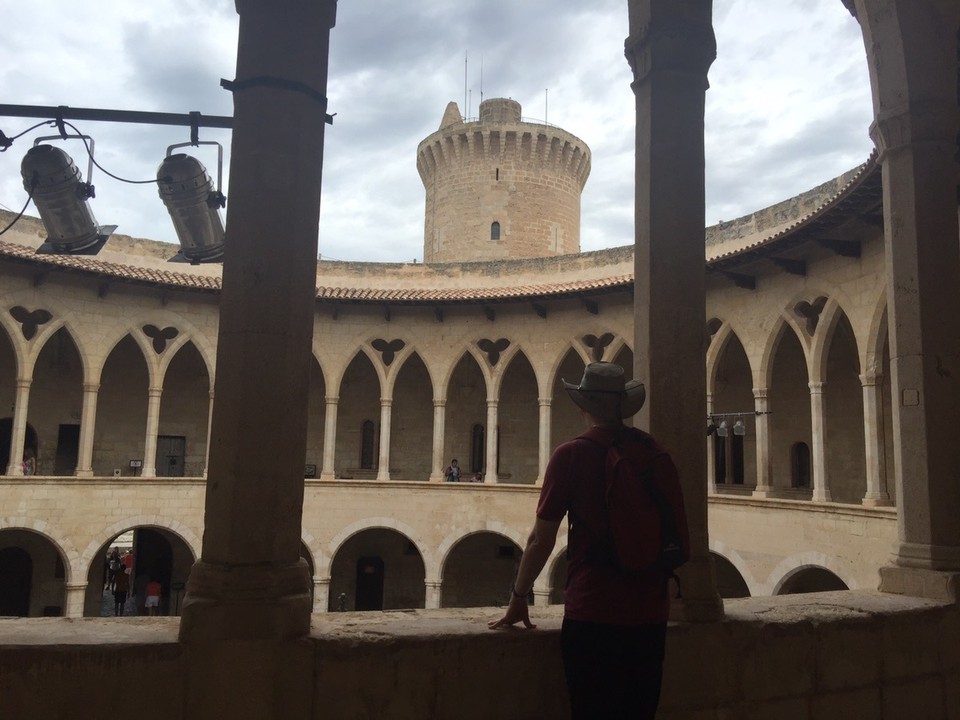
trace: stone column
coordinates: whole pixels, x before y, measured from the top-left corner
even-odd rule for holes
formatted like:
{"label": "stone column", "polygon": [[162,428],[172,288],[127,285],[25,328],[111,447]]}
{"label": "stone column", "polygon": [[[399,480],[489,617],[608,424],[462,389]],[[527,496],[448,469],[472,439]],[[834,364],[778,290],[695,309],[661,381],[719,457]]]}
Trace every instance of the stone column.
{"label": "stone column", "polygon": [[96,422],[96,418],[99,384],[95,383],[84,383],[83,388],[83,394],[81,412],[81,417],[77,466],[74,473],[78,477],[93,477],[92,461]]}
{"label": "stone column", "polygon": [[33,380],[29,378],[18,378],[16,382],[16,393],[11,438],[10,456],[9,464],[6,470],[6,474],[12,476],[23,476],[23,470],[22,465],[28,413],[30,389]]}
{"label": "stone column", "polygon": [[863,393],[866,486],[866,492],[861,503],[866,506],[890,506],[892,502],[887,491],[885,444],[883,416],[882,375],[872,374],[868,375],[860,375]]}
{"label": "stone column", "polygon": [[208,474],[210,455],[210,451],[212,431],[213,413],[215,394],[213,390],[210,390],[208,394],[208,413],[207,436],[207,441],[205,450],[204,465],[202,476],[206,478]]}
{"label": "stone column", "polygon": [[378,471],[377,478],[378,481],[386,481],[390,480],[390,472],[389,468],[390,458],[391,427],[392,407],[392,398],[381,398],[381,413],[379,447]]}
{"label": "stone column", "polygon": [[497,457],[498,453],[498,401],[487,399],[487,416],[486,437],[484,482],[491,482],[495,483],[499,482]]}
{"label": "stone column", "polygon": [[325,396],[325,415],[324,432],[323,463],[320,478],[326,480],[335,480],[335,466],[339,396]]}
{"label": "stone column", "polygon": [[65,617],[72,618],[83,618],[87,585],[87,582],[77,583],[68,583],[65,584],[66,602],[66,606],[64,610]]}
{"label": "stone column", "polygon": [[753,393],[755,401],[756,425],[756,454],[757,484],[753,493],[753,497],[771,497],[773,493],[771,453],[771,436],[770,429],[768,388],[754,388]]}
{"label": "stone column", "polygon": [[[715,453],[716,433],[714,432],[707,435],[706,442],[706,471],[708,494],[716,494],[717,490],[716,475]],[[712,393],[706,393],[706,406],[708,418],[713,409],[713,398]]]}
{"label": "stone column", "polygon": [[148,402],[144,454],[141,476],[149,478],[156,477],[156,462],[157,442],[162,392],[162,387],[149,387],[148,392]]}
{"label": "stone column", "polygon": [[825,443],[826,422],[824,388],[825,382],[808,382],[811,406],[811,434],[812,442],[811,453],[812,499],[817,502],[827,502],[832,501],[826,464]]}
{"label": "stone column", "polygon": [[[300,555],[309,380],[315,307],[316,265],[330,28],[335,24],[336,0],[235,0],[240,17],[230,176],[231,200],[227,208],[228,241],[224,257],[215,379],[216,402],[213,415],[202,552],[190,575],[180,628],[180,640],[195,646],[195,674],[204,676],[203,663],[221,648],[231,670],[208,673],[212,688],[193,676],[187,704],[191,716],[305,717],[310,713],[308,693],[286,693],[286,689],[310,686],[310,662],[294,667],[289,678],[282,675],[303,653],[299,645],[281,642],[306,636],[311,615],[309,568]],[[218,677],[235,673],[231,691]]]}
{"label": "stone column", "polygon": [[429,579],[425,581],[426,590],[425,593],[425,609],[436,609],[440,608],[442,588],[442,581]]}
{"label": "stone column", "polygon": [[433,404],[433,434],[432,457],[432,470],[429,479],[432,482],[440,482],[444,480],[444,476],[443,472],[445,468],[444,448],[445,440],[445,417],[446,399],[434,399]]}
{"label": "stone column", "polygon": [[552,411],[552,398],[539,398],[539,440],[538,444],[539,458],[539,469],[536,484],[542,485],[550,455]]}
{"label": "stone column", "polygon": [[534,597],[534,606],[541,607],[548,606],[550,603],[550,597],[551,593],[550,589],[543,589],[535,587],[533,591]]}
{"label": "stone column", "polygon": [[313,613],[324,613],[329,611],[329,588],[331,577],[324,577],[322,578],[314,578],[313,609]]}
{"label": "stone column", "polygon": [[960,599],[960,452],[955,432],[960,423],[960,315],[953,310],[960,305],[960,242],[957,219],[958,168],[955,157],[960,120],[957,109],[957,28],[960,23],[960,4],[953,0],[914,0],[911,4],[857,0],[856,7],[864,33],[873,89],[875,121],[871,131],[882,165],[893,432],[899,542],[891,566],[881,568],[881,590],[953,601]]}
{"label": "stone column", "polygon": [[673,455],[682,481],[691,534],[692,558],[683,571],[684,600],[674,608],[674,617],[691,620],[713,620],[723,616],[708,547],[706,462],[703,423],[706,416],[704,222],[704,112],[707,72],[716,54],[711,0],[629,0],[630,34],[626,41],[626,56],[633,72],[636,104],[635,372],[634,376],[646,384],[648,400],[638,416],[639,426],[650,431]]}

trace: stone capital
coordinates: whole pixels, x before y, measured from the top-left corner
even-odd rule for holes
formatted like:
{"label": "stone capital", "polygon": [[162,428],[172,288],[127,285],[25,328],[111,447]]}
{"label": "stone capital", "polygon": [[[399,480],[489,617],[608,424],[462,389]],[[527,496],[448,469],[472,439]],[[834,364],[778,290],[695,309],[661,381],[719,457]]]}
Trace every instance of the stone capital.
{"label": "stone capital", "polygon": [[708,88],[707,73],[717,54],[716,40],[711,23],[683,17],[666,17],[644,23],[636,28],[631,27],[631,33],[625,42],[625,54],[634,76],[634,87],[642,83],[653,73],[666,72],[687,75],[701,83],[703,90]]}
{"label": "stone capital", "polygon": [[953,148],[960,129],[960,120],[956,111],[956,106],[944,101],[930,101],[922,103],[916,103],[905,109],[900,108],[895,112],[881,112],[870,126],[870,135],[876,146],[881,160],[890,153],[907,148],[913,145],[938,144]]}

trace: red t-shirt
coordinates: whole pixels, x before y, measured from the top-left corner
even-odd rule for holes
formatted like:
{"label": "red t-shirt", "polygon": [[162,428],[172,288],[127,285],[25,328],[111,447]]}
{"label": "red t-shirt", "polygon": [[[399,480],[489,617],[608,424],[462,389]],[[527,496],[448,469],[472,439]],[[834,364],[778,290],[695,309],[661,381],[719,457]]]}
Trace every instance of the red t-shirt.
{"label": "red t-shirt", "polygon": [[606,525],[604,462],[607,446],[613,441],[618,429],[594,428],[584,434],[604,445],[578,438],[562,444],[553,452],[547,467],[536,514],[539,519],[557,522],[570,512],[572,519],[568,540],[568,573],[565,591],[565,617],[575,620],[609,624],[634,625],[667,621],[669,604],[666,578],[658,575],[640,578],[627,576],[612,567],[604,567],[588,564],[586,560],[587,551],[597,541],[594,532],[601,532]]}

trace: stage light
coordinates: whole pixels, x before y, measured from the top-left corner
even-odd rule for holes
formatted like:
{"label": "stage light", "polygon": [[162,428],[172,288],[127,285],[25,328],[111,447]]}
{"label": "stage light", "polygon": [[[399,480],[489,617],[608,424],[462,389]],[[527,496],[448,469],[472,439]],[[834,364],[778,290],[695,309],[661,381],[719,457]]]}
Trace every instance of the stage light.
{"label": "stage light", "polygon": [[157,170],[159,194],[170,215],[182,249],[170,261],[197,264],[203,262],[216,262],[221,260],[224,252],[225,230],[219,211],[226,201],[222,193],[214,189],[212,180],[203,165],[194,157],[182,153],[168,154]]}
{"label": "stage light", "polygon": [[23,184],[36,206],[48,235],[47,240],[36,252],[40,254],[74,254],[93,255],[98,253],[116,226],[99,226],[87,201],[96,195],[92,184],[82,182],[80,171],[66,152],[54,146],[46,144],[36,144],[24,156],[21,166]]}

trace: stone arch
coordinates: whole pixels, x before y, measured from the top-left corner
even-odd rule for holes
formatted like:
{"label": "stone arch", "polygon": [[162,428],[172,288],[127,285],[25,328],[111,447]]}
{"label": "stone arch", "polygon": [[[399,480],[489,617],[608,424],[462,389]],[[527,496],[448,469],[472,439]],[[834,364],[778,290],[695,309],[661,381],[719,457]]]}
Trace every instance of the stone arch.
{"label": "stone arch", "polygon": [[321,551],[316,557],[322,559],[323,565],[318,562],[316,566],[318,575],[329,576],[332,562],[337,553],[350,538],[366,530],[379,528],[393,530],[404,536],[415,545],[423,561],[427,578],[440,577],[437,573],[438,567],[434,557],[427,550],[428,545],[412,526],[393,518],[379,516],[361,519],[346,526],[333,536],[327,544],[326,552]]}
{"label": "stone arch", "polygon": [[860,359],[861,372],[866,375],[875,375],[881,371],[886,359],[883,357],[884,349],[888,339],[888,316],[885,292],[881,292],[873,305],[873,311],[870,318],[866,339],[862,346],[862,355]]}
{"label": "stone arch", "polygon": [[468,525],[457,528],[446,535],[437,547],[435,574],[430,577],[442,580],[442,570],[446,563],[451,549],[460,541],[469,535],[484,532],[499,534],[509,539],[522,548],[525,546],[526,539],[522,531],[512,528],[497,520],[477,520]]}
{"label": "stone arch", "polygon": [[709,541],[709,548],[710,552],[722,558],[731,564],[737,571],[744,582],[751,596],[755,596],[761,593],[761,587],[754,577],[750,569],[749,563],[745,561],[739,552],[722,542],[711,537]]}
{"label": "stone arch", "polygon": [[[480,472],[485,470],[487,425],[488,414],[487,405],[490,381],[486,360],[468,349],[463,352],[451,367],[441,392],[442,396],[448,398],[444,410],[444,432],[441,468],[433,469],[439,472],[451,458],[457,457],[464,472]],[[454,403],[449,399],[455,386],[457,390]]]}
{"label": "stone arch", "polygon": [[[149,366],[155,365],[156,377],[151,376],[151,381],[160,384],[167,366],[175,355],[177,350],[189,341],[193,343],[205,363],[212,390],[216,367],[216,344],[185,315],[162,309],[151,309],[137,314],[120,327],[120,333],[114,340],[107,354],[112,351],[114,346],[128,334],[134,339],[141,348]],[[171,339],[163,353],[159,357],[152,347],[152,340],[146,337],[142,329],[147,323],[160,328],[173,325],[179,331],[176,337]]]}
{"label": "stone arch", "polygon": [[390,451],[391,479],[419,481],[428,481],[432,473],[434,416],[433,405],[433,385],[429,369],[419,353],[412,351],[402,361],[402,365],[393,375],[394,388],[391,394],[393,398],[391,413]]}
{"label": "stone arch", "polygon": [[772,384],[772,371],[773,361],[785,334],[789,329],[793,332],[804,351],[805,361],[807,357],[807,350],[804,335],[795,319],[789,316],[793,313],[784,311],[773,325],[764,342],[760,356],[760,360],[755,371],[756,375],[755,386],[769,388]]}
{"label": "stone arch", "polygon": [[781,594],[784,583],[800,571],[812,567],[818,567],[826,570],[841,580],[851,590],[859,589],[854,579],[845,579],[844,574],[838,565],[837,559],[820,552],[809,551],[792,555],[784,559],[772,570],[764,584],[770,591],[771,596]]}
{"label": "stone arch", "polygon": [[551,451],[562,442],[577,436],[584,431],[583,422],[577,406],[570,400],[561,380],[566,379],[570,382],[578,382],[582,376],[585,365],[590,360],[584,358],[583,354],[577,351],[577,346],[573,345],[568,348],[553,374],[550,396],[552,400],[549,447]]}
{"label": "stone arch", "polygon": [[486,360],[484,353],[477,348],[475,340],[467,345],[464,349],[446,369],[439,379],[437,390],[439,397],[449,398],[449,386],[453,376],[461,362],[468,356],[473,359],[484,380],[485,388],[485,398],[490,396],[493,381],[489,366]]}
{"label": "stone arch", "polygon": [[[334,471],[338,477],[354,477],[375,478],[379,471],[383,388],[384,380],[378,357],[373,357],[366,347],[361,346],[354,352],[341,377],[340,385],[335,394],[330,386],[325,391],[340,398],[338,406]],[[371,431],[364,428],[372,424]]]}
{"label": "stone arch", "polygon": [[195,530],[176,519],[157,515],[137,515],[115,522],[99,531],[83,551],[79,559],[80,566],[84,568],[89,566],[99,549],[126,531],[140,527],[155,527],[170,532],[183,542],[195,558],[199,558],[202,545],[202,538]]}
{"label": "stone arch", "polygon": [[502,352],[496,365],[491,369],[489,390],[491,398],[499,399],[501,395],[504,376],[507,373],[517,357],[522,355],[533,371],[536,378],[536,371],[531,357],[523,348],[522,344],[511,340],[511,344]]}
{"label": "stone arch", "polygon": [[821,314],[817,329],[810,340],[808,372],[811,382],[827,381],[825,374],[825,366],[836,328],[842,317],[850,318],[834,298],[828,298]]}
{"label": "stone arch", "polygon": [[79,341],[79,335],[75,326],[65,317],[59,317],[55,316],[50,322],[40,327],[36,336],[31,340],[29,345],[22,357],[22,376],[34,377],[36,361],[48,346],[50,342],[62,329],[76,349],[81,365],[81,377],[86,378],[86,369],[89,362],[89,353],[84,351]]}
{"label": "stone arch", "polygon": [[337,598],[343,597],[347,604],[358,610],[386,610],[424,607],[426,602],[427,561],[421,549],[424,543],[415,541],[415,534],[402,524],[382,518],[366,520],[361,528],[357,522],[339,534],[332,543],[329,564],[328,608],[338,607]]}
{"label": "stone arch", "polygon": [[475,607],[495,605],[503,601],[508,595],[508,590],[518,569],[523,546],[514,539],[502,533],[488,530],[478,530],[461,536],[444,554],[443,579],[441,590],[441,607]]}
{"label": "stone arch", "polygon": [[322,573],[329,570],[330,559],[327,555],[321,543],[317,540],[315,536],[306,530],[302,530],[301,535],[301,545],[310,554],[314,575],[313,580],[323,577],[329,577]]}
{"label": "stone arch", "polygon": [[[497,424],[497,475],[504,482],[534,484],[539,475],[539,403],[540,391],[535,368],[526,353],[519,346],[508,360],[498,379],[497,397],[499,401]],[[487,468],[488,474],[495,469]]]}
{"label": "stone arch", "polygon": [[22,516],[0,516],[0,533],[4,530],[24,530],[38,534],[51,544],[64,562],[65,575],[64,580],[67,584],[73,582],[75,577],[82,577],[83,573],[77,573],[78,567],[82,567],[81,557],[75,548],[69,537],[56,533],[51,525],[44,521]]}

